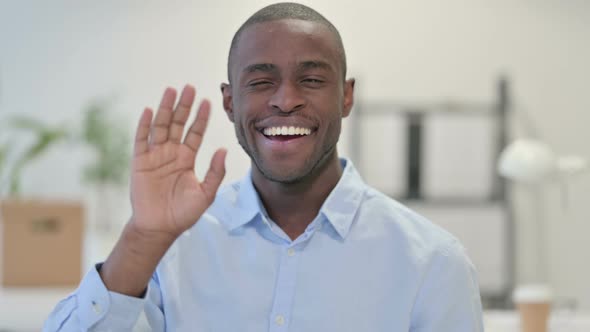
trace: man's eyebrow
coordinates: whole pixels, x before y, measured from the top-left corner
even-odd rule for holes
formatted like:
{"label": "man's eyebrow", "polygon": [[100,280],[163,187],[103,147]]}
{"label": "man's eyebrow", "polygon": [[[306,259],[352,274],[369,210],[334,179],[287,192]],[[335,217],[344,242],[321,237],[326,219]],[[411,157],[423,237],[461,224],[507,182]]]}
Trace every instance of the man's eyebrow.
{"label": "man's eyebrow", "polygon": [[322,69],[330,71],[333,71],[333,66],[326,62],[322,61],[317,61],[313,60],[315,61],[305,61],[298,64],[298,69],[299,71],[303,71],[311,69]]}
{"label": "man's eyebrow", "polygon": [[251,64],[244,68],[243,72],[245,73],[264,72],[268,73],[277,71],[277,69],[275,65],[268,63],[258,63],[256,64]]}

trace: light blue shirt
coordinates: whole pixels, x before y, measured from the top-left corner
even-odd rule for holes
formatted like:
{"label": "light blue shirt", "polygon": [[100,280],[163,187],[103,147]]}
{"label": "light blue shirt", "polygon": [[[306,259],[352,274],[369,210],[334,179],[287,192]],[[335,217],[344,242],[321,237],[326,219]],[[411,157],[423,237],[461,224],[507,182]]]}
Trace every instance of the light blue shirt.
{"label": "light blue shirt", "polygon": [[364,183],[350,162],[342,159],[343,175],[323,205],[319,213],[303,234],[293,241],[267,216],[249,175],[242,180],[221,188],[214,203],[195,225],[179,237],[160,262],[143,299],[130,297],[107,291],[95,268],[90,271],[73,294],[58,304],[46,322],[44,331],[130,331],[143,311],[153,331],[230,332],[246,331],[295,332],[403,332],[483,332],[481,305],[475,271],[459,242],[447,232]]}

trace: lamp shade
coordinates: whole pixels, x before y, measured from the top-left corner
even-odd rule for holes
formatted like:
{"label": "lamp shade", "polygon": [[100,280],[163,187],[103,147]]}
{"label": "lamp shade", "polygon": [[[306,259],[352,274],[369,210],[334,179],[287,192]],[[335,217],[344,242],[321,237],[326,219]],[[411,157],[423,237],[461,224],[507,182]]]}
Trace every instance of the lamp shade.
{"label": "lamp shade", "polygon": [[498,164],[498,170],[501,175],[507,178],[518,182],[531,183],[539,182],[551,176],[557,171],[558,159],[549,146],[541,142],[528,139],[519,139],[507,146],[501,153]]}

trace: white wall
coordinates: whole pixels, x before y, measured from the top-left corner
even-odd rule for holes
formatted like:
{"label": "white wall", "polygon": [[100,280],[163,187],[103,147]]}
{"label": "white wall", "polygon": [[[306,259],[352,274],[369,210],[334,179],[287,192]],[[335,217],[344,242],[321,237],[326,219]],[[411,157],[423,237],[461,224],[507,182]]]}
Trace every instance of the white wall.
{"label": "white wall", "polygon": [[[560,153],[580,153],[590,158],[590,132],[585,130],[590,120],[590,100],[587,95],[590,77],[590,2],[582,0],[494,1],[473,0],[425,1],[338,1],[318,0],[305,2],[326,15],[340,29],[348,53],[350,74],[359,77],[358,85],[367,99],[434,100],[452,97],[473,100],[492,100],[493,82],[501,72],[512,77],[517,107],[528,112],[544,139]],[[76,122],[83,107],[92,97],[118,95],[116,110],[134,128],[136,119],[144,105],[156,106],[161,92],[166,85],[179,87],[187,81],[196,85],[200,96],[212,99],[215,112],[197,166],[201,175],[214,148],[225,146],[229,148],[227,180],[238,178],[248,167],[248,159],[236,143],[235,135],[221,108],[219,83],[225,80],[226,56],[232,34],[243,20],[268,1],[191,1],[113,1],[89,2],[59,1],[0,1],[0,122],[9,114],[27,113],[53,123]],[[585,309],[590,309],[590,267],[586,263],[590,246],[586,238],[590,231],[590,213],[586,206],[590,183],[590,176],[584,175],[571,184],[569,208],[565,211],[561,208],[559,192],[554,185],[546,185],[539,205],[525,188],[515,187],[515,201],[517,205],[519,281],[527,281],[533,273],[532,252],[536,211],[549,223],[547,245],[550,260],[551,280],[559,295],[576,297]],[[86,191],[79,181],[78,170],[84,162],[84,151],[70,144],[61,146],[28,170],[24,186],[27,193],[75,196]],[[129,211],[118,211],[122,219]],[[346,154],[345,138],[341,151]]]}

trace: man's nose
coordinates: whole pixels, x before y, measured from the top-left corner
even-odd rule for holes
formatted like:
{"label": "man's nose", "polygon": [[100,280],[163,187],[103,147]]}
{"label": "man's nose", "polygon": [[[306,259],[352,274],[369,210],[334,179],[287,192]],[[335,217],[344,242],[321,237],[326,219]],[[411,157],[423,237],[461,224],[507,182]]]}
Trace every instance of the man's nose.
{"label": "man's nose", "polygon": [[295,84],[288,82],[282,82],[269,101],[269,104],[273,110],[284,113],[289,113],[300,110],[305,106],[306,100],[303,95],[299,88]]}

